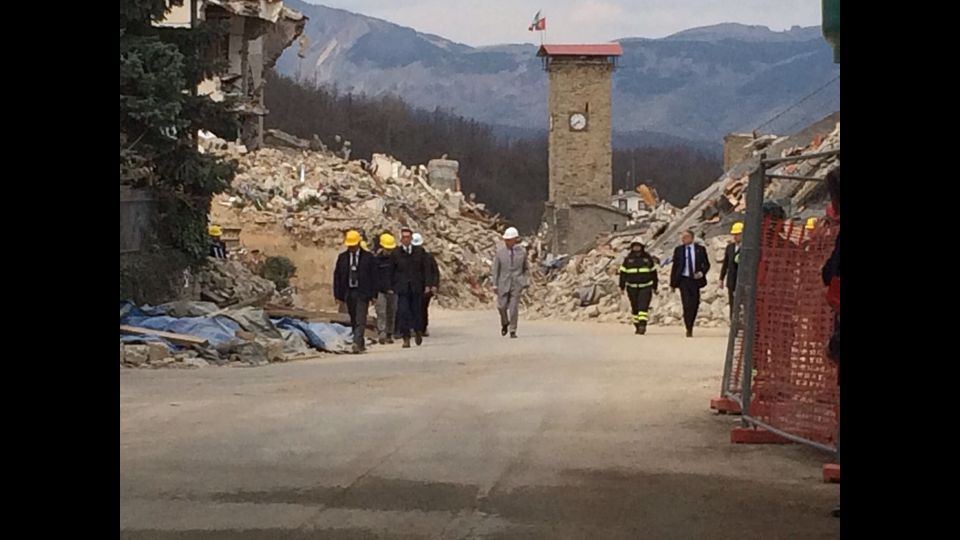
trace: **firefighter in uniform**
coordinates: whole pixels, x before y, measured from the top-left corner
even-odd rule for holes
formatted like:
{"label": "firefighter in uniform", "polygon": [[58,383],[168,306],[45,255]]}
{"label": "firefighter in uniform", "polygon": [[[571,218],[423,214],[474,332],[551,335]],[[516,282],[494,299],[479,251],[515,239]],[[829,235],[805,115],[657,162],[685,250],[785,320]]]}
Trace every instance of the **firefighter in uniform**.
{"label": "firefighter in uniform", "polygon": [[645,246],[640,240],[634,240],[630,246],[630,250],[622,264],[619,270],[620,278],[620,290],[626,292],[630,302],[636,334],[645,334],[649,316],[649,306],[658,286],[658,278],[655,258],[645,251]]}

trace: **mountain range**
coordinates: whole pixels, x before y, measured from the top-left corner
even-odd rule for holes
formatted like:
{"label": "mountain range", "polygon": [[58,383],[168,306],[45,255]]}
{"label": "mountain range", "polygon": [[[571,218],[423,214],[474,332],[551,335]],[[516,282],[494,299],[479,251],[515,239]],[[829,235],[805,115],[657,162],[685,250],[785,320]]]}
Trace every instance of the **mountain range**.
{"label": "mountain range", "polygon": [[[690,29],[659,39],[629,37],[617,40],[625,49],[613,81],[614,146],[686,144],[715,151],[726,133],[737,131],[788,133],[839,109],[839,66],[833,63],[831,50],[817,27],[796,27],[779,33],[765,27],[730,23]],[[412,105],[429,110],[438,108],[490,124],[502,134],[513,137],[545,133],[547,122],[547,80],[534,43],[473,47],[375,18],[297,0],[286,0],[286,4],[309,17],[305,30],[307,45],[300,59],[297,44],[285,50],[276,67],[279,73],[305,83],[335,87],[338,92],[397,95]]]}

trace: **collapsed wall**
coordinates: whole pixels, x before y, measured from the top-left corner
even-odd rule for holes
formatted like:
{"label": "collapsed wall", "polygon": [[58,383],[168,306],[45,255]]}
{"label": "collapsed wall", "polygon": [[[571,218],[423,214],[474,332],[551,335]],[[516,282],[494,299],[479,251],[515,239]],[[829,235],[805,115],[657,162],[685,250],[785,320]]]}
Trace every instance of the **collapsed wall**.
{"label": "collapsed wall", "polygon": [[[528,314],[537,317],[631,323],[629,303],[618,287],[618,270],[634,237],[642,240],[650,253],[662,261],[658,272],[660,288],[651,305],[650,323],[667,325],[682,324],[682,308],[679,294],[669,290],[669,259],[682,231],[691,229],[707,249],[711,263],[707,287],[702,290],[697,326],[713,327],[729,323],[729,304],[726,290],[721,287],[719,276],[725,247],[733,238],[728,234],[732,223],[743,220],[747,180],[750,172],[758,166],[760,156],[781,157],[822,152],[840,148],[839,113],[835,113],[790,137],[763,137],[749,141],[749,155],[694,198],[681,210],[653,213],[635,221],[631,229],[602,237],[588,252],[559,257],[546,256],[539,265],[534,286],[524,297]],[[799,220],[823,215],[828,197],[824,183],[773,179],[765,187],[765,199],[776,203],[783,208],[786,216]],[[839,163],[839,157],[833,156],[780,166],[771,173],[822,178]]]}

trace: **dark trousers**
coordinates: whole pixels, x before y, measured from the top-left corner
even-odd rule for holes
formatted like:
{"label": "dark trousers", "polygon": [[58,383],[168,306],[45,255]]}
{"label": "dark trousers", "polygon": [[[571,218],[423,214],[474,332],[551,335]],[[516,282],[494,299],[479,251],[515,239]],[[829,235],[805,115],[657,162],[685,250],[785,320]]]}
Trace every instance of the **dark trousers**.
{"label": "dark trousers", "polygon": [[433,296],[433,293],[423,294],[421,318],[421,322],[419,330],[422,332],[426,332],[428,324],[428,315],[429,307],[431,300]]}
{"label": "dark trousers", "polygon": [[646,326],[649,319],[649,307],[653,296],[652,286],[642,287],[631,287],[628,285],[626,289],[631,306],[631,310],[634,324],[642,326]]}
{"label": "dark trousers", "polygon": [[424,304],[423,293],[416,293],[406,292],[404,293],[398,293],[397,306],[397,329],[396,334],[403,337],[410,337],[413,332],[421,332],[420,327],[422,323],[422,313]]}
{"label": "dark trousers", "polygon": [[730,313],[730,318],[732,322],[735,313],[734,308],[735,287],[732,288],[728,286],[727,288],[728,294],[729,305]]}
{"label": "dark trousers", "polygon": [[679,283],[683,312],[683,317],[686,328],[689,332],[693,330],[700,303],[700,289],[699,285],[695,279],[685,277],[681,277]]}
{"label": "dark trousers", "polygon": [[364,338],[368,314],[369,300],[359,294],[356,289],[350,289],[347,294],[346,303],[353,331],[354,343],[363,349],[365,346]]}

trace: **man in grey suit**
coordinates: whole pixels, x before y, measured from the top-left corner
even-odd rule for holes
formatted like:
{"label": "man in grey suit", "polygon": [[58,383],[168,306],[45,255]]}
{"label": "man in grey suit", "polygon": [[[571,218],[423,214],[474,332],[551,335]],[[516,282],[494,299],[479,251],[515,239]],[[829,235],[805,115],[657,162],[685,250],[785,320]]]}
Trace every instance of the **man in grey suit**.
{"label": "man in grey suit", "polygon": [[529,267],[525,249],[518,245],[519,234],[516,228],[510,226],[503,235],[504,245],[497,248],[493,263],[492,279],[497,297],[497,305],[501,320],[501,335],[506,336],[509,330],[510,338],[516,338],[519,302],[522,291],[529,285]]}

